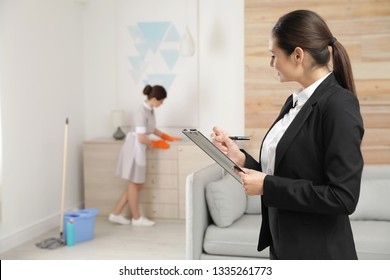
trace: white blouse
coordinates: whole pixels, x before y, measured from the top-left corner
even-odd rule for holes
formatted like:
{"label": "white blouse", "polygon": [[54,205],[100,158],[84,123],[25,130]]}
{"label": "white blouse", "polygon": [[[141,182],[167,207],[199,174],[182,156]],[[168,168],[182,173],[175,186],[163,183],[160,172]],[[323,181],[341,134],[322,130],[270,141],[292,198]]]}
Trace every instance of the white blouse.
{"label": "white blouse", "polygon": [[274,175],[275,160],[276,148],[280,140],[283,136],[285,132],[308,99],[309,99],[316,89],[330,74],[330,73],[318,80],[307,88],[298,90],[293,93],[293,101],[294,107],[290,109],[288,113],[285,114],[283,118],[278,121],[271,129],[264,140],[261,152],[261,164],[263,172],[269,175]]}

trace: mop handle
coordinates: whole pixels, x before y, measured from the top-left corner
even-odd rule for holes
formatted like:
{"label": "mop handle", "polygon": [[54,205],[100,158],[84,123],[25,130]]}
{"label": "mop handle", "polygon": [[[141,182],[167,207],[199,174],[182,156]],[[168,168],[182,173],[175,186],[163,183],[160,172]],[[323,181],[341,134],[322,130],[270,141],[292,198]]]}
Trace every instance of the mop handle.
{"label": "mop handle", "polygon": [[63,164],[62,184],[61,204],[60,227],[60,235],[61,239],[63,235],[63,230],[64,226],[63,222],[64,212],[65,190],[66,186],[66,180],[67,160],[67,150],[68,130],[68,118],[66,118],[64,133],[64,145]]}

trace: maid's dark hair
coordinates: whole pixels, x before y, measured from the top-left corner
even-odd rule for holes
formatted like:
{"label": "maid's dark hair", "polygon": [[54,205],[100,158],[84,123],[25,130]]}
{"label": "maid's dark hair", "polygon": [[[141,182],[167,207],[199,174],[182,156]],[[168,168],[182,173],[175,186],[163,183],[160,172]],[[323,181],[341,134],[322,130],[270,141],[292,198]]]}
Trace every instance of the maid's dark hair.
{"label": "maid's dark hair", "polygon": [[152,98],[156,98],[157,100],[161,100],[166,98],[167,97],[167,93],[164,87],[157,85],[154,86],[146,85],[143,91],[143,94],[146,95],[148,100]]}

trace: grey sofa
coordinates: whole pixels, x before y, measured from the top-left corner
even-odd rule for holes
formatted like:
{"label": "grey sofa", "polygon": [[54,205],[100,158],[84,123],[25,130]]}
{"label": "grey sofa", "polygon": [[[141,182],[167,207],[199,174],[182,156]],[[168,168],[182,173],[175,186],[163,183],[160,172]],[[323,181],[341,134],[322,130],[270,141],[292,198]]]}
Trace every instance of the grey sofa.
{"label": "grey sofa", "polygon": [[[256,251],[261,218],[260,196],[247,197],[239,183],[229,175],[226,175],[218,165],[214,164],[189,175],[186,182],[186,249],[187,259],[247,259],[270,258],[268,249],[261,252]],[[356,211],[350,217],[359,259],[390,259],[390,165],[377,165],[364,167],[360,198]]]}

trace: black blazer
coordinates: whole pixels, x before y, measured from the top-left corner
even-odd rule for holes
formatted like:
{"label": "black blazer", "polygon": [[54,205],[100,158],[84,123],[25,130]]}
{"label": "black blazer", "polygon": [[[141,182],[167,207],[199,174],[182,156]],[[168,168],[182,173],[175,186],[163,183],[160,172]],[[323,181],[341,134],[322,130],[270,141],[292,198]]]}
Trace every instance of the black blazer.
{"label": "black blazer", "polygon": [[[271,258],[280,259],[357,259],[353,236],[348,215],[354,212],[358,201],[363,163],[360,147],[364,131],[362,119],[357,98],[350,92],[339,85],[332,72],[318,87],[313,94],[301,109],[281,139],[276,149],[275,171],[273,176],[267,175],[264,181],[264,192],[262,196],[262,223],[258,245],[259,252],[270,245]],[[246,153],[246,167],[261,171],[261,164]],[[287,100],[274,124],[288,111],[292,104],[292,95]]]}

